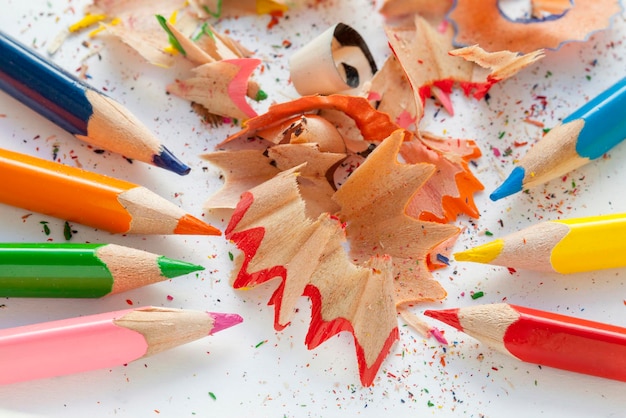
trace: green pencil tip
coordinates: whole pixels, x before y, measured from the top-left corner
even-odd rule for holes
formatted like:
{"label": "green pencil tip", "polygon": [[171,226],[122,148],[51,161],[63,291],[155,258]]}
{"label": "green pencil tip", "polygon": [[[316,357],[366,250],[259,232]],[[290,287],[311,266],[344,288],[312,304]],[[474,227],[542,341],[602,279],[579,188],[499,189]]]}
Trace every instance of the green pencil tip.
{"label": "green pencil tip", "polygon": [[196,271],[204,270],[204,267],[182,261],[176,260],[171,259],[164,256],[160,256],[157,260],[159,267],[161,271],[162,275],[168,278],[172,278],[184,275]]}

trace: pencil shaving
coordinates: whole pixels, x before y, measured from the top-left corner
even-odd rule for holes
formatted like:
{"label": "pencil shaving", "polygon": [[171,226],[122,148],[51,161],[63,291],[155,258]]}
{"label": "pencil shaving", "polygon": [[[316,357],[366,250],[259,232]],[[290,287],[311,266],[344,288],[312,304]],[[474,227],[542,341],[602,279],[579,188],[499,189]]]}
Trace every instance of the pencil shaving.
{"label": "pencil shaving", "polygon": [[609,27],[612,17],[621,11],[620,2],[616,0],[556,2],[532,1],[532,17],[510,18],[499,8],[497,0],[484,1],[480,0],[462,0],[455,3],[448,16],[456,28],[455,43],[459,45],[467,45],[478,44],[486,50],[492,52],[503,50],[526,53],[545,48],[556,50],[566,43],[574,41],[586,41],[592,33]]}
{"label": "pencil shaving", "polygon": [[438,30],[420,16],[416,15],[411,25],[397,26],[387,26],[385,30],[395,58],[390,57],[384,67],[373,79],[367,94],[378,102],[401,126],[415,130],[417,122],[423,117],[423,110],[425,99],[434,94],[452,115],[452,105],[448,97],[454,85],[459,85],[467,96],[471,95],[477,99],[483,98],[492,85],[514,75],[525,67],[534,63],[543,56],[542,51],[534,51],[526,56],[504,51],[489,54],[476,45],[469,48],[455,51],[452,44],[453,30],[450,26],[442,31]]}
{"label": "pencil shaving", "polygon": [[249,88],[249,77],[256,67],[260,64],[260,60],[248,58],[244,59],[223,60],[204,64],[193,69],[194,77],[183,80],[178,80],[166,87],[167,92],[190,101],[200,104],[212,114],[241,119],[247,119],[257,115],[253,108],[246,101]]}
{"label": "pencil shaving", "polygon": [[[270,300],[270,304],[275,305],[275,327],[280,330],[290,323],[298,297],[304,295],[311,297],[313,318],[306,339],[309,348],[316,347],[338,332],[350,330],[354,335],[363,385],[371,384],[376,372],[393,343],[398,337],[393,300],[392,267],[389,258],[374,259],[362,266],[352,263],[342,246],[345,239],[341,224],[325,213],[315,220],[305,216],[304,202],[300,196],[296,180],[297,172],[293,169],[284,172],[244,194],[226,230],[226,237],[234,241],[243,252],[238,258],[241,267],[233,281],[234,288],[252,287],[277,277],[283,278]],[[287,234],[291,239],[283,240]]]}
{"label": "pencil shaving", "polygon": [[379,11],[386,19],[391,20],[398,19],[403,17],[410,16],[417,14],[430,19],[441,21],[446,13],[452,5],[452,0],[442,0],[438,1],[422,0],[385,0],[382,5]]}
{"label": "pencil shaving", "polygon": [[[405,304],[442,299],[447,293],[430,273],[430,269],[440,267],[433,252],[448,254],[458,232],[457,227],[447,224],[447,217],[454,218],[459,210],[476,214],[471,195],[483,187],[468,171],[466,161],[481,154],[473,142],[441,139],[427,134],[422,138],[411,134],[391,121],[387,115],[372,108],[365,98],[342,95],[308,96],[271,107],[267,113],[247,121],[245,129],[226,139],[220,146],[228,149],[204,156],[221,167],[225,178],[224,188],[206,202],[209,208],[229,198],[229,207],[237,193],[243,193],[231,218],[226,234],[242,251],[234,281],[234,287],[253,287],[279,275],[283,281],[269,302],[276,305],[276,326],[279,330],[289,322],[294,298],[306,295],[312,298],[314,312],[340,311],[347,302],[334,296],[338,290],[329,291],[331,285],[343,289],[340,294],[351,294],[364,285],[354,283],[353,272],[365,268],[375,260],[386,260],[378,273],[395,278],[390,283],[392,297],[385,304],[370,302],[372,317],[384,316]],[[313,348],[327,339],[311,336],[348,330],[355,335],[362,384],[370,385],[393,340],[389,326],[385,325],[378,331],[360,335],[352,319],[331,324],[322,313],[324,328],[315,322],[315,315],[306,341],[309,348]],[[317,229],[322,221],[326,224],[335,224],[333,240],[350,241],[350,252],[341,245],[312,244],[303,238],[330,234]],[[439,171],[435,181],[449,184],[433,197],[418,198],[423,187],[437,188],[436,183],[427,186],[435,171]],[[266,150],[241,150],[251,139],[257,139]],[[300,282],[305,277],[326,276],[325,282],[314,285]],[[450,205],[442,196],[447,193],[469,205]],[[302,257],[321,261],[302,267],[294,260]],[[336,173],[342,170],[348,172],[347,180],[336,183]],[[398,163],[399,152],[408,164]],[[259,167],[258,175],[254,176],[252,167]],[[252,185],[256,186],[247,192],[242,190]],[[253,208],[258,217],[248,213]],[[432,212],[442,216],[424,215]]]}
{"label": "pencil shaving", "polygon": [[[221,123],[223,117],[239,119],[246,119],[257,115],[246,98],[257,101],[265,99],[266,95],[255,81],[250,78],[252,71],[260,64],[260,60],[252,59],[252,52],[235,40],[217,32],[206,22],[207,18],[215,15],[206,12],[213,6],[205,2],[197,1],[182,5],[178,2],[164,0],[157,3],[144,1],[130,3],[125,0],[105,1],[97,0],[85,10],[92,15],[109,17],[101,24],[104,30],[99,36],[114,36],[128,45],[151,64],[167,68],[173,66],[178,59],[186,59],[197,65],[192,71],[194,75],[186,80],[178,80],[166,87],[167,91],[192,102],[196,111],[213,125]],[[234,2],[223,4],[219,1],[219,9],[253,12],[247,3],[233,9]],[[263,8],[282,7],[279,2],[265,2]],[[254,5],[256,14],[256,1]]]}

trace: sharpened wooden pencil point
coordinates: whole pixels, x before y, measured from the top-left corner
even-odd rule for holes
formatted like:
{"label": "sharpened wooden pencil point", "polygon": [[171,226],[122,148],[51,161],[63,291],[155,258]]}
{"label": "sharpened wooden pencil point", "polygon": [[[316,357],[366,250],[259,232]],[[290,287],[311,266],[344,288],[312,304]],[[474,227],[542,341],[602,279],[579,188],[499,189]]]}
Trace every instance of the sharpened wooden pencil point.
{"label": "sharpened wooden pencil point", "polygon": [[174,231],[176,234],[187,235],[221,235],[221,231],[218,229],[190,215],[185,215],[179,219],[178,223]]}
{"label": "sharpened wooden pencil point", "polygon": [[176,260],[163,256],[162,256],[157,259],[158,265],[161,271],[162,275],[168,278],[173,278],[188,274],[193,272],[198,271],[204,270],[204,267],[197,265],[178,260]]}
{"label": "sharpened wooden pencil point", "polygon": [[93,370],[120,366],[131,362],[199,339],[241,322],[241,317],[235,315],[189,310],[154,307],[147,307],[109,312],[0,330],[0,385],[24,381],[65,375]]}
{"label": "sharpened wooden pencil point", "polygon": [[136,249],[112,244],[34,243],[2,243],[0,247],[0,297],[92,298],[96,298],[134,289],[204,269],[204,267],[154,254]]}
{"label": "sharpened wooden pencil point", "polygon": [[213,328],[211,334],[227,329],[240,323],[244,320],[240,315],[236,314],[216,313],[208,313],[213,319]]}
{"label": "sharpened wooden pencil point", "polygon": [[626,138],[626,119],[623,112],[626,107],[626,78],[623,78],[565,118],[562,123],[552,129],[522,157],[507,179],[489,197],[495,201],[557,178],[594,160],[599,158]]}
{"label": "sharpened wooden pencil point", "polygon": [[464,330],[463,329],[459,321],[458,314],[459,309],[455,308],[454,309],[436,310],[428,310],[424,311],[424,315],[431,317],[447,324],[461,331]]}
{"label": "sharpened wooden pencil point", "polygon": [[473,337],[494,349],[518,360],[584,374],[622,381],[626,381],[626,328],[540,310],[504,303],[498,303],[435,311],[425,311],[425,315],[442,321]]}
{"label": "sharpened wooden pencil point", "polygon": [[488,263],[497,257],[500,253],[504,245],[503,240],[494,240],[494,241],[481,245],[465,251],[454,253],[453,256],[456,261],[468,261],[480,263]]}
{"label": "sharpened wooden pencil point", "polygon": [[483,263],[508,267],[567,274],[622,267],[626,266],[626,242],[623,238],[626,233],[626,213],[579,218],[564,219],[541,222],[512,233],[488,243],[454,254],[455,260]]}
{"label": "sharpened wooden pencil point", "polygon": [[0,148],[0,178],[13,179],[0,186],[0,202],[115,233],[152,234],[181,234],[220,235],[219,230],[193,217],[174,204],[151,191],[136,184],[69,166],[18,153]]}
{"label": "sharpened wooden pencil point", "polygon": [[97,147],[121,154],[129,158],[148,163],[182,175],[189,174],[190,168],[174,156],[150,131],[147,127],[119,103],[97,91],[58,66],[35,53],[0,31],[0,88],[30,108],[67,131],[76,137]]}

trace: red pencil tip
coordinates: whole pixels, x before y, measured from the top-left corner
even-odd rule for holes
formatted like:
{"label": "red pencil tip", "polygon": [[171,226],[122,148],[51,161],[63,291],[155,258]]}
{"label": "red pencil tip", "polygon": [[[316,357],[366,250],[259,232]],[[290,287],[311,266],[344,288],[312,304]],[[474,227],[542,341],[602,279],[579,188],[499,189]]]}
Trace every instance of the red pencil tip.
{"label": "red pencil tip", "polygon": [[459,308],[453,308],[455,309],[435,310],[425,310],[424,315],[431,317],[447,324],[463,332],[463,328],[460,323],[458,316]]}
{"label": "red pencil tip", "polygon": [[221,235],[221,231],[218,229],[190,215],[185,215],[180,218],[176,227],[174,231],[175,234],[188,235]]}

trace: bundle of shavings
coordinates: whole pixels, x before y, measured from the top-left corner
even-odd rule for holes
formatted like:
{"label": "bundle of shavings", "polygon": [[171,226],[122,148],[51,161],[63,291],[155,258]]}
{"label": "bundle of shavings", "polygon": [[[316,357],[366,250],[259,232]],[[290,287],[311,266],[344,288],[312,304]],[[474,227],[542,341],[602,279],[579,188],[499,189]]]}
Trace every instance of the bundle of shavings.
{"label": "bundle of shavings", "polygon": [[223,171],[225,185],[205,203],[207,208],[229,208],[234,210],[225,232],[226,238],[234,242],[242,252],[237,258],[233,278],[233,288],[251,288],[275,278],[281,281],[268,302],[275,307],[275,328],[280,331],[290,323],[296,302],[303,294],[311,299],[312,317],[305,343],[311,350],[339,332],[348,331],[354,335],[361,384],[371,385],[382,362],[399,336],[396,313],[415,303],[440,300],[446,296],[445,289],[432,277],[431,270],[441,266],[459,232],[458,228],[448,223],[461,213],[478,217],[472,195],[483,187],[468,169],[468,161],[479,156],[480,152],[473,141],[425,137],[401,128],[385,113],[374,109],[366,98],[336,94],[327,96],[305,96],[290,102],[272,105],[267,113],[248,120],[244,129],[217,146],[222,150],[202,156]]}
{"label": "bundle of shavings", "polygon": [[612,17],[620,13],[622,9],[619,0],[530,0],[523,1],[489,0],[445,0],[436,2],[427,0],[385,0],[379,11],[389,20],[401,20],[412,14],[418,14],[431,20],[442,20],[444,16],[455,27],[455,45],[478,45],[490,52],[507,50],[522,53],[527,53],[540,49],[558,49],[562,45],[569,42],[586,40],[595,32],[605,29],[610,26]]}
{"label": "bundle of shavings", "polygon": [[87,9],[83,19],[70,27],[70,31],[77,31],[97,23],[101,26],[89,36],[102,34],[116,37],[136,51],[146,60],[152,64],[164,67],[171,67],[179,55],[196,65],[191,70],[192,76],[183,80],[176,80],[166,87],[167,92],[190,101],[196,111],[213,124],[221,122],[222,118],[247,119],[257,115],[248,102],[247,98],[257,101],[264,100],[267,96],[255,81],[250,78],[253,72],[261,63],[260,59],[251,58],[252,53],[236,41],[215,31],[206,20],[212,18],[250,13],[281,13],[287,8],[283,2],[270,0],[260,1],[195,0],[184,3],[178,0],[141,1],[119,0],[96,0]]}
{"label": "bundle of shavings", "polygon": [[436,336],[431,328],[408,310],[415,303],[444,299],[446,293],[430,272],[445,265],[446,257],[458,234],[458,228],[449,224],[460,214],[479,217],[472,195],[483,187],[468,169],[468,161],[481,155],[474,141],[440,138],[418,129],[426,97],[434,95],[453,113],[448,94],[456,83],[468,94],[481,99],[493,84],[511,76],[542,57],[542,51],[524,55],[509,52],[487,53],[477,46],[453,51],[450,28],[439,29],[417,14],[408,23],[385,28],[394,54],[367,85],[362,97],[346,95],[309,96],[273,106],[264,114],[246,121],[245,128],[219,145],[224,150],[203,156],[224,171],[225,186],[207,201],[207,208],[234,208],[225,236],[241,249],[233,280],[234,288],[250,288],[278,277],[281,281],[269,301],[275,308],[275,329],[283,329],[291,320],[297,298],[308,295],[312,305],[312,319],[305,343],[311,350],[341,330],[353,333],[362,384],[369,386],[398,335],[396,312],[418,331]]}
{"label": "bundle of shavings", "polygon": [[436,24],[416,13],[398,25],[387,25],[385,29],[389,43],[393,53],[372,80],[368,89],[367,96],[378,109],[387,113],[402,127],[414,130],[423,116],[423,108],[426,99],[433,95],[452,116],[454,113],[450,95],[454,86],[459,85],[466,95],[479,99],[483,98],[494,84],[510,77],[543,57],[543,49],[526,54],[520,54],[507,51],[487,52],[477,45],[455,49],[452,44],[453,30],[449,25]]}

